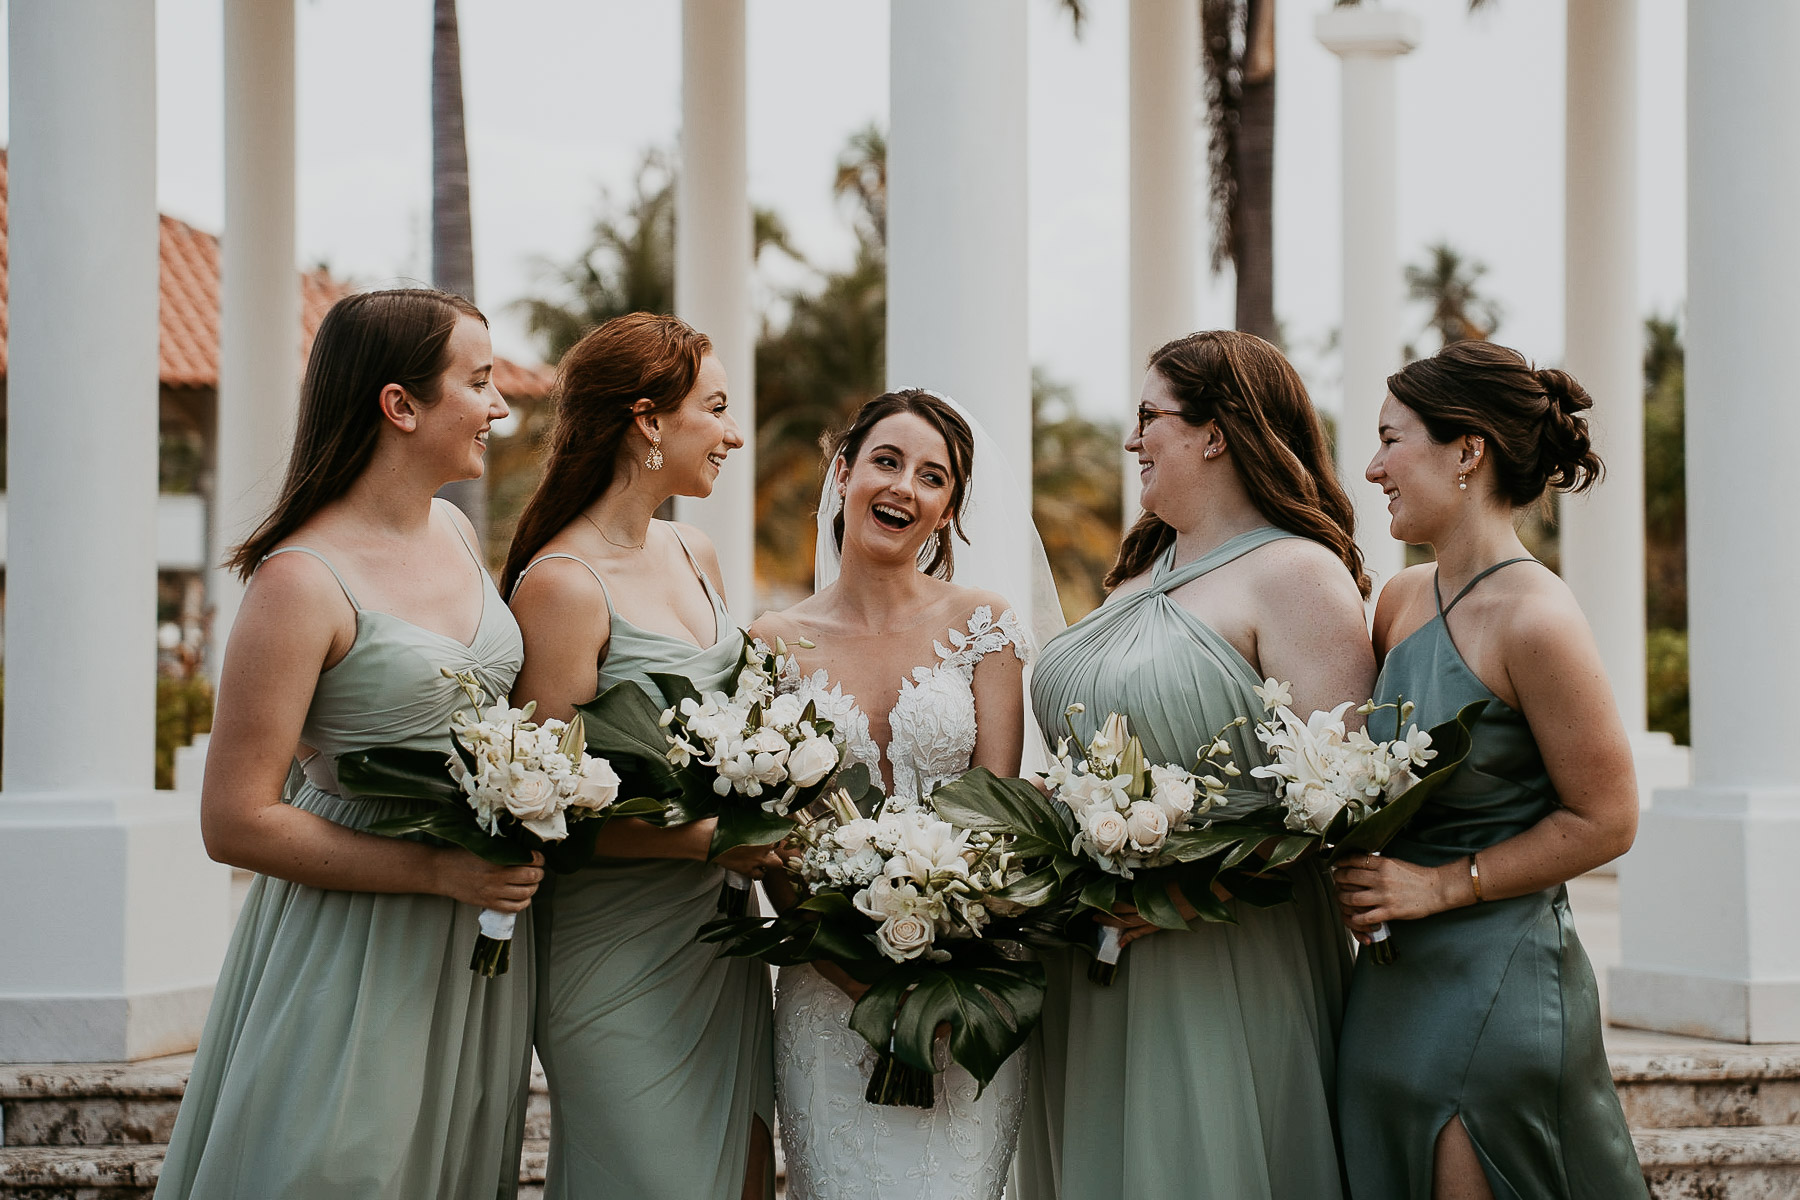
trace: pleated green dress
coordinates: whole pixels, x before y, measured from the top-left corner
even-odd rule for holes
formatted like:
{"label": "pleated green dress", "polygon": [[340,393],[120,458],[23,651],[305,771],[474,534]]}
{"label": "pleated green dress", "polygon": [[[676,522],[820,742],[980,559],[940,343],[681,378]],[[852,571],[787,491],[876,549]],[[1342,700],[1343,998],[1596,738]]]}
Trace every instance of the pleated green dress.
{"label": "pleated green dress", "polygon": [[[772,991],[767,967],[755,960],[725,958],[694,939],[699,927],[715,917],[724,871],[715,865],[679,859],[601,859],[579,871],[547,880],[535,903],[539,989],[535,1039],[550,1091],[553,1121],[545,1196],[550,1200],[737,1200],[742,1189],[754,1116],[774,1130]],[[695,564],[715,612],[716,641],[704,650],[678,637],[638,628],[611,610],[610,642],[598,676],[601,691],[628,679],[661,701],[649,673],[685,674],[699,690],[730,690],[743,641],[718,595]],[[764,1192],[774,1195],[772,1159]]]}
{"label": "pleated green dress", "polygon": [[[1233,901],[1237,924],[1199,924],[1190,932],[1157,932],[1128,946],[1111,988],[1088,983],[1080,956],[1054,974],[1033,1078],[1046,1081],[1027,1113],[1039,1125],[1022,1136],[1018,1174],[1022,1200],[1045,1200],[1054,1185],[1070,1200],[1137,1200],[1188,1197],[1228,1200],[1331,1200],[1342,1195],[1333,1113],[1336,1040],[1351,959],[1322,871],[1305,863],[1294,868],[1295,900],[1266,910]],[[1169,592],[1268,543],[1293,535],[1267,526],[1235,537],[1193,561],[1176,567],[1172,550],[1155,566],[1148,588],[1110,601],[1045,645],[1035,669],[1031,697],[1040,727],[1053,736],[1072,701],[1087,707],[1074,721],[1084,741],[1111,710],[1126,714],[1152,762],[1192,763],[1198,750],[1236,716],[1260,717],[1256,672],[1225,639],[1169,598]],[[1248,776],[1266,758],[1246,726],[1227,733],[1244,788],[1231,794],[1226,812],[1273,802]]]}
{"label": "pleated green dress", "polygon": [[[510,973],[488,980],[469,970],[479,909],[442,896],[325,890],[259,874],[249,889],[218,983],[155,1195],[161,1200],[492,1200],[515,1195],[529,1075],[534,972],[530,909],[519,917]],[[356,639],[343,659],[320,675],[301,739],[319,752],[291,775],[287,803],[353,829],[401,812],[410,801],[348,801],[337,794],[333,764],[338,754],[375,745],[450,750],[449,719],[467,698],[439,669],[471,670],[494,696],[508,693],[523,659],[519,629],[483,571],[483,616],[470,646],[385,613],[357,608]]]}
{"label": "pleated green dress", "polygon": [[[1565,886],[1390,924],[1398,961],[1381,966],[1366,958],[1357,964],[1340,1047],[1339,1106],[1346,1162],[1354,1200],[1430,1200],[1436,1136],[1452,1116],[1461,1116],[1497,1200],[1642,1200],[1647,1191],[1602,1046],[1600,1001],[1593,972],[1573,925]],[[1472,752],[1385,853],[1426,866],[1442,865],[1516,836],[1556,809],[1559,802],[1526,718],[1494,696],[1460,657],[1444,617],[1488,573],[1527,559],[1514,559],[1481,573],[1434,618],[1390,650],[1375,690],[1380,702],[1416,704],[1411,721],[1423,729],[1450,719],[1472,701],[1489,702],[1473,730]],[[1390,735],[1391,708],[1371,718],[1373,736]]]}

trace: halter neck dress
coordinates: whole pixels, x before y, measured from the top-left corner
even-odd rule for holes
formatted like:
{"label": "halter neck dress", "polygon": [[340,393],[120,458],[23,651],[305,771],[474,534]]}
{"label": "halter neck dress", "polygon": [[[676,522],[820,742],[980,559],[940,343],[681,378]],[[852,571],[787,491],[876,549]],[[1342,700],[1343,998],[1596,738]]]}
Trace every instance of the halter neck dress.
{"label": "halter neck dress", "polygon": [[[1336,1038],[1350,967],[1349,950],[1321,870],[1309,862],[1294,867],[1295,900],[1267,910],[1232,901],[1237,924],[1198,923],[1190,932],[1159,932],[1130,944],[1110,988],[1088,982],[1082,955],[1055,963],[1031,1077],[1032,1104],[1020,1150],[1020,1193],[1032,1200],[1059,1194],[1072,1200],[1111,1200],[1187,1196],[1258,1200],[1332,1200],[1342,1194],[1333,1115]],[[1075,701],[1086,706],[1072,721],[1085,741],[1112,710],[1126,715],[1151,761],[1187,764],[1235,716],[1260,717],[1257,673],[1228,641],[1169,597],[1176,588],[1291,533],[1265,526],[1234,537],[1190,562],[1176,566],[1173,547],[1156,563],[1146,589],[1112,598],[1043,647],[1031,689],[1035,715],[1047,735],[1065,730],[1064,709]],[[1267,759],[1246,725],[1224,733],[1242,772],[1223,812],[1274,802],[1249,772]]]}
{"label": "halter neck dress", "polygon": [[[1390,924],[1398,961],[1383,966],[1365,958],[1356,965],[1340,1050],[1339,1103],[1347,1168],[1354,1200],[1430,1200],[1436,1136],[1451,1117],[1460,1115],[1497,1200],[1643,1200],[1646,1189],[1602,1045],[1599,999],[1593,971],[1574,929],[1564,885]],[[1446,606],[1437,595],[1438,614],[1390,650],[1376,686],[1377,703],[1414,702],[1411,723],[1429,729],[1479,699],[1489,702],[1472,730],[1472,752],[1384,853],[1411,862],[1437,867],[1525,832],[1560,805],[1525,716],[1498,699],[1461,657],[1446,625],[1447,614],[1489,574],[1530,558],[1515,558],[1478,573]],[[1371,717],[1371,736],[1393,736],[1391,707]]]}
{"label": "halter neck dress", "polygon": [[[469,970],[479,909],[442,896],[325,890],[259,874],[251,885],[224,963],[157,1188],[158,1198],[373,1200],[491,1200],[516,1194],[529,1073],[533,989],[532,908],[520,914],[510,973],[488,980]],[[349,800],[338,794],[333,764],[338,754],[379,745],[451,752],[450,717],[468,701],[442,668],[472,671],[492,696],[509,692],[524,655],[519,629],[480,561],[482,613],[471,644],[360,605],[340,576],[338,581],[356,614],[356,639],[342,660],[320,674],[300,737],[316,753],[290,773],[286,803],[356,830],[411,809],[414,802]],[[289,545],[270,554],[303,553],[336,568],[314,549]]]}
{"label": "halter neck dress", "polygon": [[[714,918],[725,871],[715,865],[689,860],[600,858],[578,872],[548,878],[536,901],[539,993],[534,1037],[552,1098],[552,1131],[545,1196],[550,1200],[627,1197],[637,1200],[739,1200],[754,1116],[773,1132],[772,988],[768,968],[756,960],[725,958],[694,939],[701,925]],[[700,691],[730,689],[744,641],[718,594],[683,542],[684,551],[713,607],[716,640],[704,650],[677,636],[637,627],[617,614],[601,575],[583,560],[566,554],[543,555],[524,569],[551,558],[569,558],[587,568],[600,585],[610,616],[609,645],[599,667],[599,690],[630,680],[662,703],[651,673],[682,674]],[[772,1161],[764,1192],[775,1194]]]}

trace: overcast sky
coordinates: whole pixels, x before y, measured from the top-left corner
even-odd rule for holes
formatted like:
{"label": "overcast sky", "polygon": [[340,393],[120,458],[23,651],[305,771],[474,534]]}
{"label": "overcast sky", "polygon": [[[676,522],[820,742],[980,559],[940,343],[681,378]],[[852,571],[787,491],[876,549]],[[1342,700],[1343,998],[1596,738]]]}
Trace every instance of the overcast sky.
{"label": "overcast sky", "polygon": [[[506,304],[533,289],[535,259],[569,259],[584,245],[604,188],[624,196],[645,148],[674,145],[679,123],[679,4],[674,0],[460,0],[478,290],[501,352],[528,357],[532,350]],[[1504,0],[1471,17],[1462,0],[1407,0],[1425,27],[1420,49],[1400,62],[1400,248],[1410,262],[1440,238],[1489,266],[1487,286],[1506,312],[1498,337],[1549,363],[1562,353],[1563,5],[1555,0]],[[1031,339],[1033,361],[1072,384],[1090,412],[1123,412],[1133,369],[1125,360],[1126,122],[1125,0],[1091,0],[1092,18],[1078,42],[1054,0],[1030,0]],[[428,275],[430,0],[299,0],[299,243],[301,259],[372,284]],[[783,215],[803,253],[825,265],[847,262],[853,239],[829,192],[835,159],[851,131],[887,120],[887,0],[749,0],[749,149],[751,198]],[[1335,363],[1322,347],[1339,320],[1338,66],[1311,33],[1328,0],[1281,0],[1279,5],[1276,302],[1297,360],[1324,406],[1335,406]],[[214,231],[222,226],[221,0],[158,0],[159,201],[164,211]],[[1672,312],[1683,298],[1683,0],[1640,0],[1640,292],[1644,311]],[[1201,326],[1230,323],[1230,280],[1208,280],[1201,301]]]}

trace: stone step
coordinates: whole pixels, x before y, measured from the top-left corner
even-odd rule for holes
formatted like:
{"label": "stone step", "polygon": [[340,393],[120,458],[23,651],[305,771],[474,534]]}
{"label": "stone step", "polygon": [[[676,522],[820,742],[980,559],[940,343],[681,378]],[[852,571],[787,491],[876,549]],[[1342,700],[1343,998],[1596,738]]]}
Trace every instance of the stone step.
{"label": "stone step", "polygon": [[1792,1127],[1800,1124],[1800,1046],[1698,1046],[1671,1052],[1613,1052],[1610,1057],[1613,1076],[1629,1126],[1635,1130],[1687,1129],[1697,1127]]}
{"label": "stone step", "polygon": [[[166,1145],[119,1145],[115,1146],[40,1146],[0,1147],[0,1200],[146,1200],[155,1192]],[[520,1175],[519,1200],[541,1200],[548,1146],[546,1141],[534,1138],[525,1143]]]}
{"label": "stone step", "polygon": [[1791,1200],[1800,1194],[1800,1125],[1751,1128],[1708,1127],[1636,1130],[1632,1136],[1653,1200]]}
{"label": "stone step", "polygon": [[[0,1065],[0,1147],[57,1147],[167,1144],[193,1060],[190,1054],[133,1063],[89,1064]],[[549,1100],[542,1073],[534,1071],[525,1129],[527,1139],[548,1139],[550,1130]]]}

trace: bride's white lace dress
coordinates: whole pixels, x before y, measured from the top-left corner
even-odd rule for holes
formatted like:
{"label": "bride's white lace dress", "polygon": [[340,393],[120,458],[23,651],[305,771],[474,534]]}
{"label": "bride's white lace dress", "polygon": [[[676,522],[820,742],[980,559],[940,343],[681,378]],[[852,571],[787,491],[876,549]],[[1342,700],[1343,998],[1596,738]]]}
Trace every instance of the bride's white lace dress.
{"label": "bride's white lace dress", "polygon": [[[871,1105],[863,1097],[876,1051],[847,1025],[852,1000],[808,965],[780,970],[774,1021],[778,1112],[790,1200],[1001,1200],[1025,1104],[1024,1054],[1012,1055],[978,1099],[974,1077],[945,1059],[942,1043],[934,1109]],[[989,605],[977,608],[964,629],[949,630],[949,644],[936,643],[937,663],[914,668],[889,716],[890,742],[885,754],[892,781],[889,808],[917,804],[931,789],[968,771],[978,731],[971,678],[983,656],[1008,648],[1023,660],[1029,643],[1011,608],[995,619]],[[833,694],[850,756],[879,777],[882,752],[870,736],[867,717],[820,672],[795,683],[810,692]]]}

